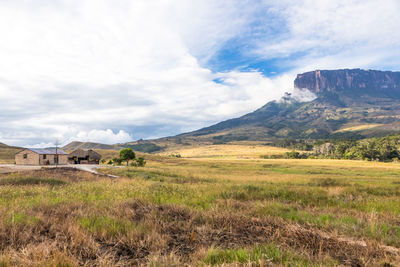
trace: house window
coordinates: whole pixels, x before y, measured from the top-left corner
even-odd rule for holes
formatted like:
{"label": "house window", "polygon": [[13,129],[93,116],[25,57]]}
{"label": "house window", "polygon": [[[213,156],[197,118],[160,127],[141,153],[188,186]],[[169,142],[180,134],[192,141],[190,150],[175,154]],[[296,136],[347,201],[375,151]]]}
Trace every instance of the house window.
{"label": "house window", "polygon": [[46,159],[47,157],[47,155],[43,155],[43,159]]}
{"label": "house window", "polygon": [[23,154],[23,158],[26,159],[27,159],[28,155],[29,154]]}

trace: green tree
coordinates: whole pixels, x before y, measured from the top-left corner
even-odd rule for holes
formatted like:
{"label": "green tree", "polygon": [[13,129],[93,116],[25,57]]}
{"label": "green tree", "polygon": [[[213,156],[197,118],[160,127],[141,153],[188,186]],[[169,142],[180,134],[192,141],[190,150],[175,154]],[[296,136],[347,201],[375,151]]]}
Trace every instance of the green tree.
{"label": "green tree", "polygon": [[129,166],[129,162],[130,160],[134,160],[136,157],[134,151],[130,148],[125,148],[121,150],[120,151],[120,156],[121,160],[126,161],[127,165],[128,166]]}

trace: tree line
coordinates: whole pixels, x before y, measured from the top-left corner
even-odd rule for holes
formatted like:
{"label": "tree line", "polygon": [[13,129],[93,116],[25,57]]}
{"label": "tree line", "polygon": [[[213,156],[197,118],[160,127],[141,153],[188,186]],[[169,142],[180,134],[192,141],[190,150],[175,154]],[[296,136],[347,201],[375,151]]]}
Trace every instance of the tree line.
{"label": "tree line", "polygon": [[[289,148],[293,148],[293,151],[280,155],[264,156],[271,158],[295,158],[299,159],[304,158],[321,158],[344,159],[373,160],[385,162],[396,161],[400,158],[400,153],[399,149],[400,145],[400,135],[392,135],[384,137],[378,137],[359,140],[316,140],[312,141],[308,140],[283,140],[277,145],[279,146]],[[296,150],[311,151],[309,152],[300,152],[294,150]]]}

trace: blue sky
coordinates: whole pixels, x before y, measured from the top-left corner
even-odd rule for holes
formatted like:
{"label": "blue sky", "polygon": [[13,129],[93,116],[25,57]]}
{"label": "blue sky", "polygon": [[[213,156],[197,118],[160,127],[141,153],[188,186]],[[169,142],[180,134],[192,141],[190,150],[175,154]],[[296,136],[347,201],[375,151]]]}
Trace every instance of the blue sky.
{"label": "blue sky", "polygon": [[193,130],[248,113],[272,100],[279,99],[284,92],[293,90],[293,81],[297,73],[319,69],[356,68],[391,70],[400,70],[400,35],[397,30],[400,23],[400,3],[396,0],[323,0],[319,1],[303,0],[244,0],[221,1],[209,0],[112,0],[0,0],[0,142],[23,146],[48,146],[56,140],[66,143],[74,140],[113,143],[172,135]]}

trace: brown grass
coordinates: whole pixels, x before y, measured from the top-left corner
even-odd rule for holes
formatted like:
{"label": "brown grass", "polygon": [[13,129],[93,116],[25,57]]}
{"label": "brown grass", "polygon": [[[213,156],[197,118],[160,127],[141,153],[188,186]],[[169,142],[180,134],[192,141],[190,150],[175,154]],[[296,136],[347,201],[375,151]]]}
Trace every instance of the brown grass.
{"label": "brown grass", "polygon": [[[211,250],[215,248],[221,251],[250,250],[271,243],[281,254],[258,258],[254,261],[247,262],[248,266],[304,266],[305,262],[310,266],[391,266],[400,261],[399,243],[396,239],[399,216],[397,208],[400,187],[396,184],[400,165],[393,164],[349,161],[314,160],[216,159],[180,159],[154,155],[147,157],[148,165],[144,168],[123,168],[102,170],[121,177],[114,179],[69,168],[55,168],[0,175],[0,266],[185,266],[204,266]],[[236,259],[222,263],[234,266],[245,263]]]}
{"label": "brown grass", "polygon": [[[152,205],[137,201],[127,201],[106,211],[82,205],[60,205],[56,207],[43,206],[32,210],[29,215],[38,219],[35,223],[14,223],[10,226],[0,221],[0,249],[5,256],[3,262],[20,266],[47,265],[60,264],[74,266],[82,265],[97,266],[115,266],[138,265],[148,263],[149,258],[168,258],[180,264],[195,263],[203,257],[202,253],[212,246],[223,248],[247,247],[268,242],[278,243],[282,249],[296,249],[303,252],[309,259],[314,260],[329,256],[343,264],[355,266],[368,266],[376,264],[378,260],[393,256],[391,252],[372,244],[363,245],[339,239],[311,229],[307,229],[271,218],[259,219],[227,213],[195,211],[173,205]],[[136,227],[123,234],[108,234],[104,232],[88,231],[76,222],[89,214],[127,220]]]}

